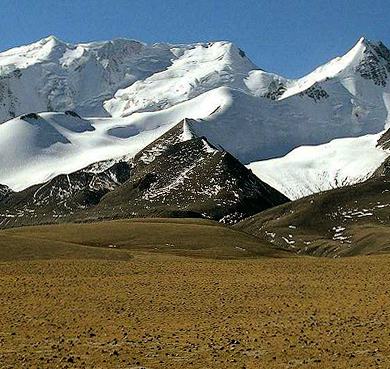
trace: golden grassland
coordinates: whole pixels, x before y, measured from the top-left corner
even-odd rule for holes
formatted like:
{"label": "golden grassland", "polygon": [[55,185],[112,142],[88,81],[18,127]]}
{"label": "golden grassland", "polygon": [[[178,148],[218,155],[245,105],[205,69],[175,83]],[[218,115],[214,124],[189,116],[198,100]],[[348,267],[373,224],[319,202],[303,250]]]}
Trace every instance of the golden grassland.
{"label": "golden grassland", "polygon": [[[21,258],[0,262],[0,368],[237,368],[390,368],[390,257],[385,255],[339,259],[311,258],[250,258],[225,260],[174,255],[170,248],[160,249],[158,253],[142,250],[117,249],[100,247],[78,246],[65,253],[48,254],[49,241],[40,235],[47,244],[40,259],[28,260]],[[33,232],[32,228],[24,228],[17,232]],[[33,249],[26,246],[19,251]],[[83,254],[78,247],[85,247]]]}

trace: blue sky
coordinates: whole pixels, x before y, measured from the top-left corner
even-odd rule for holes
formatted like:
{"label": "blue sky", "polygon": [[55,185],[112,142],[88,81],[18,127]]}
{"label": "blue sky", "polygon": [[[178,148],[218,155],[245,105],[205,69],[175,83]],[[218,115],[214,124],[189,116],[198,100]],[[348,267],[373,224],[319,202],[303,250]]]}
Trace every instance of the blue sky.
{"label": "blue sky", "polygon": [[254,63],[265,70],[278,73],[288,77],[299,77],[336,56],[344,54],[355,44],[362,35],[373,40],[382,40],[390,49],[390,1],[386,0],[140,0],[35,0],[0,0],[0,50],[29,43],[52,34],[67,42],[101,40],[119,37],[136,39],[149,43],[157,42],[188,43],[200,41],[229,40],[244,50]]}

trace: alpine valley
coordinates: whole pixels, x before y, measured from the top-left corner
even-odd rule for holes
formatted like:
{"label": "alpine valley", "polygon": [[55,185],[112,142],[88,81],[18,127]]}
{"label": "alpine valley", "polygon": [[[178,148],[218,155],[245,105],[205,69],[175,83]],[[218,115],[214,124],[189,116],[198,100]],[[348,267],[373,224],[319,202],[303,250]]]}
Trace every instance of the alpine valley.
{"label": "alpine valley", "polygon": [[299,79],[288,79],[261,69],[252,63],[243,50],[226,41],[182,45],[160,44],[148,45],[134,40],[116,39],[110,41],[70,44],[51,36],[29,45],[0,52],[0,229],[48,224],[58,227],[63,223],[94,223],[133,218],[191,218],[217,227],[249,239],[255,254],[305,254],[334,257],[389,252],[390,189],[389,184],[390,130],[390,52],[384,44],[361,38],[351,50]]}

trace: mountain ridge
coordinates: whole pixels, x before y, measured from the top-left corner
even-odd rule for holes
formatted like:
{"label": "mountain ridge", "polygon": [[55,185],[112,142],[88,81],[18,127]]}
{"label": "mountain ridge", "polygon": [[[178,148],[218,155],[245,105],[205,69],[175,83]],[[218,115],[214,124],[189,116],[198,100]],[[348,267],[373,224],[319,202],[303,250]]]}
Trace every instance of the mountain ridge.
{"label": "mountain ridge", "polygon": [[389,129],[376,134],[360,136],[355,138],[339,138],[324,144],[309,146],[301,146],[294,149],[283,157],[250,163],[247,167],[269,184],[290,198],[294,200],[316,193],[365,181],[372,176],[375,172],[390,155],[388,140],[389,140]]}
{"label": "mountain ridge", "polygon": [[[243,163],[249,165],[267,159],[284,156],[301,145],[319,145],[337,138],[362,136],[381,132],[389,124],[390,90],[387,82],[390,69],[390,51],[380,42],[372,43],[363,38],[345,55],[326,64],[301,79],[292,80],[258,69],[246,56],[244,52],[229,42],[198,43],[189,45],[145,44],[135,41],[120,39],[102,42],[67,44],[54,37],[49,37],[34,44],[9,50],[0,54],[0,64],[3,68],[0,78],[6,108],[16,104],[29,112],[56,108],[68,111],[75,107],[75,116],[58,113],[38,113],[38,119],[33,121],[25,115],[0,124],[0,182],[18,191],[38,183],[42,183],[59,174],[69,174],[97,161],[112,159],[125,155],[133,156],[184,118],[194,119],[189,124],[192,132],[199,137],[204,136],[213,147],[222,147]],[[117,117],[83,117],[78,110],[84,104],[101,108],[109,104]],[[10,100],[27,81],[31,79],[30,87],[39,84],[38,94],[26,94],[15,100]],[[88,97],[71,84],[75,81],[86,83],[83,88],[93,93]],[[111,91],[113,98],[108,99],[98,91]],[[125,81],[131,85],[123,89],[118,86]],[[74,97],[83,96],[82,101],[75,102]],[[41,96],[49,99],[42,105]],[[21,101],[28,96],[29,104]],[[56,104],[48,107],[48,100]],[[95,85],[100,79],[104,85]],[[74,129],[81,124],[86,127]]]}

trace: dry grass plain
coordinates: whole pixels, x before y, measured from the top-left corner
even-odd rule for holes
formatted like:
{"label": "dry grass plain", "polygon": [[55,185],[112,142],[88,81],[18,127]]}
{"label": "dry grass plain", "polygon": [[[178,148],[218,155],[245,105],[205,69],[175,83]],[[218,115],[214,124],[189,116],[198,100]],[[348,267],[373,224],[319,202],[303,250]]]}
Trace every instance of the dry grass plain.
{"label": "dry grass plain", "polygon": [[[136,251],[84,247],[93,251],[83,253],[79,251],[48,254],[48,245],[43,249],[41,260],[24,260],[15,256],[15,260],[0,262],[0,368],[355,368],[390,368],[390,255],[338,259],[312,258],[251,258],[228,260],[179,256],[164,252]],[[20,232],[34,232],[26,228]],[[19,252],[27,250],[25,245]]]}
{"label": "dry grass plain", "polygon": [[[238,230],[222,225],[218,222],[201,219],[150,219],[146,218],[85,223],[70,223],[55,225],[32,226],[0,230],[0,261],[26,260],[60,258],[89,258],[125,260],[129,258],[129,251],[145,251],[195,257],[222,258],[285,257],[291,255],[268,242]],[[115,248],[116,253],[110,252],[110,248]]]}

